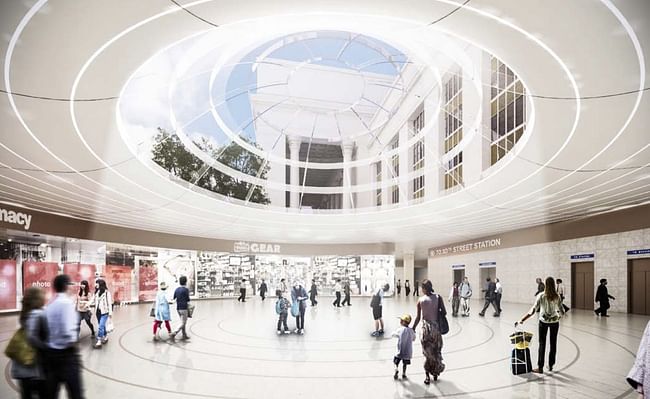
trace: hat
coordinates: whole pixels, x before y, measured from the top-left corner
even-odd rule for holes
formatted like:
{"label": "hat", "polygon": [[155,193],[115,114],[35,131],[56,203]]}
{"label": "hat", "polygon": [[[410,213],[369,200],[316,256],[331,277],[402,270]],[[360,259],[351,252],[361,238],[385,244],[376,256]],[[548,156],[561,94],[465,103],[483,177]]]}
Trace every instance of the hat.
{"label": "hat", "polygon": [[166,281],[165,283],[164,281],[160,283],[160,288],[163,289],[163,290],[167,288],[167,286]]}
{"label": "hat", "polygon": [[410,323],[412,319],[412,318],[410,314],[405,314],[401,316],[398,318],[402,321],[407,322],[407,324],[411,324]]}

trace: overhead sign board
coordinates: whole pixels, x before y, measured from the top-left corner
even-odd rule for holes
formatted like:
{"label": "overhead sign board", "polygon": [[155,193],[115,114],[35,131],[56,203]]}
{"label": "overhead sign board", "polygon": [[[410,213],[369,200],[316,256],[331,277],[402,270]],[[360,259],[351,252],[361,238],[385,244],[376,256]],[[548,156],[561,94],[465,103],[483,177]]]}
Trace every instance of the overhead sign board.
{"label": "overhead sign board", "polygon": [[570,258],[572,260],[577,260],[594,259],[595,255],[594,253],[588,253],[590,254],[585,254],[571,255]]}

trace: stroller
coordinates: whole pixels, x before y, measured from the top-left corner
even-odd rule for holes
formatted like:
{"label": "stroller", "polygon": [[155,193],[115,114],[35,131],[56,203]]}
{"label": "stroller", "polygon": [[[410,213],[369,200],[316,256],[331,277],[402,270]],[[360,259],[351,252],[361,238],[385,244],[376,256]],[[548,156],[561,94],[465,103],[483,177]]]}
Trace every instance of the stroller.
{"label": "stroller", "polygon": [[511,354],[511,367],[513,375],[517,375],[529,373],[532,371],[532,367],[529,346],[533,336],[533,334],[529,332],[519,330],[515,330],[515,332],[509,336],[511,344],[515,345]]}

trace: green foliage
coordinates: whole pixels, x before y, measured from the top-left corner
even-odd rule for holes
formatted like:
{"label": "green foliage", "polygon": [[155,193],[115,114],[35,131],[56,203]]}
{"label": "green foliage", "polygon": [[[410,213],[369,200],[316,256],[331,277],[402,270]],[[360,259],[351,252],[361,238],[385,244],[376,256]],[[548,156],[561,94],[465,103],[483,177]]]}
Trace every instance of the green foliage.
{"label": "green foliage", "polygon": [[[159,127],[155,137],[152,152],[152,159],[163,168],[178,177],[205,189],[224,195],[245,201],[252,184],[238,180],[231,176],[224,174],[213,168],[209,167],[197,157],[186,149],[178,137]],[[233,142],[223,147],[214,147],[207,139],[203,138],[195,145],[218,161],[234,169],[246,174],[264,179],[269,170],[269,165],[265,164],[263,159]],[[249,201],[261,204],[269,204],[269,200],[263,188],[259,186],[255,186]],[[256,144],[244,139],[253,146],[259,148]],[[264,166],[260,173],[262,165]]]}

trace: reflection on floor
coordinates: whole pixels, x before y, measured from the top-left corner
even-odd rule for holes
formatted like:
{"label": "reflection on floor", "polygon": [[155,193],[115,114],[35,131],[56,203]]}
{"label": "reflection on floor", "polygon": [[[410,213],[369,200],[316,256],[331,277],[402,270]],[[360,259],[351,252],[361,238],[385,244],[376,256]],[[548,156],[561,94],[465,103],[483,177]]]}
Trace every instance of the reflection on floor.
{"label": "reflection on floor", "polygon": [[[384,313],[387,335],[379,339],[371,338],[372,320],[368,298],[353,298],[351,307],[332,308],[331,298],[322,298],[318,307],[307,309],[305,335],[275,335],[276,316],[273,299],[252,298],[245,303],[229,300],[199,301],[194,318],[189,323],[190,341],[153,343],[149,305],[136,305],[115,309],[116,330],[105,347],[99,350],[92,349],[87,328],[83,326],[81,348],[84,366],[85,391],[88,398],[258,398],[426,398],[431,397],[484,398],[636,398],[624,378],[631,366],[648,317],[614,314],[608,319],[598,319],[590,311],[571,311],[561,323],[557,364],[553,373],[513,376],[510,371],[510,344],[507,337],[513,330],[513,322],[527,310],[528,306],[503,303],[502,318],[478,317],[479,302],[474,302],[470,318],[450,318],[451,330],[444,338],[443,355],[447,368],[438,382],[426,387],[423,383],[422,356],[419,341],[414,344],[414,360],[408,371],[409,379],[394,381],[392,361],[397,341],[388,334],[398,327],[398,315],[408,312],[415,315],[415,298],[386,299]],[[4,350],[16,324],[16,316],[0,317],[0,349]],[[5,377],[0,384],[0,398],[18,398],[14,385]],[[537,323],[531,319],[524,328],[535,333],[531,350],[534,365],[537,358]],[[3,358],[1,365],[8,376],[8,360]],[[295,321],[290,316],[289,327],[295,327]]]}

